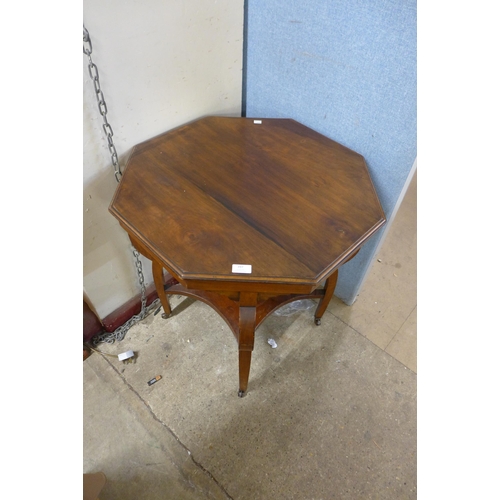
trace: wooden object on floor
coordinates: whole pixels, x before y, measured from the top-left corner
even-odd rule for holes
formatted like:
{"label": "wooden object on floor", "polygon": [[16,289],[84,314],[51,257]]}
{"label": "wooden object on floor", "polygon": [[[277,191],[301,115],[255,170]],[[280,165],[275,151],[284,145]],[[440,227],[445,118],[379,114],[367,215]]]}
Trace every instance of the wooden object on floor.
{"label": "wooden object on floor", "polygon": [[106,478],[105,474],[101,472],[95,473],[83,473],[83,500],[99,500],[98,496],[106,483]]}
{"label": "wooden object on floor", "polygon": [[[171,313],[167,295],[175,293],[194,297],[212,306],[225,320],[235,335],[239,349],[240,377],[239,394],[243,395],[247,389],[255,329],[274,310],[287,302],[304,298],[320,298],[314,321],[319,324],[335,289],[338,268],[356,255],[360,248],[385,222],[385,217],[362,156],[293,120],[206,117],[161,135],[136,146],[133,150],[109,210],[120,222],[138,251],[153,262],[153,274],[158,294],[167,316]],[[164,268],[176,280],[164,290]],[[326,280],[325,289],[319,286]]]}

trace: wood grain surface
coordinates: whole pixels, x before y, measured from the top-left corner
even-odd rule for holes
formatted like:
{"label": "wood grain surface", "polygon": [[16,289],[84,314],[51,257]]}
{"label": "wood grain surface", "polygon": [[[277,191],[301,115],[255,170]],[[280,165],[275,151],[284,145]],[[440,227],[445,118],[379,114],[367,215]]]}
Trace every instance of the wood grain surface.
{"label": "wood grain surface", "polygon": [[[174,275],[184,282],[209,280],[301,284],[314,286],[330,275],[372,235],[386,220],[362,156],[290,119],[263,119],[260,125],[246,118],[206,117],[142,143],[134,148],[110,208],[111,213],[120,220],[122,226]],[[252,274],[232,274],[232,264],[252,265]]]}

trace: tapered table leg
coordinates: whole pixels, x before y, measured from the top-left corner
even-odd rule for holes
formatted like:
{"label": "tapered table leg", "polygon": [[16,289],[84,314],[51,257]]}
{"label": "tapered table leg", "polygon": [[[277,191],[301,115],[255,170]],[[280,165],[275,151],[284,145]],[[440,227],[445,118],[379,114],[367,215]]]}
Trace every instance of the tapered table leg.
{"label": "tapered table leg", "polygon": [[248,382],[251,362],[252,353],[251,349],[247,351],[239,349],[239,389],[238,396],[242,398],[245,394],[248,386]]}
{"label": "tapered table leg", "polygon": [[336,285],[338,277],[338,269],[326,280],[325,287],[325,295],[321,298],[319,303],[315,312],[315,325],[321,325],[321,319],[328,306],[329,303],[333,295]]}
{"label": "tapered table leg", "polygon": [[152,263],[152,269],[153,277],[158,296],[163,307],[165,313],[161,317],[167,318],[171,313],[171,309],[169,304],[168,299],[165,293],[164,285],[163,272],[163,267],[157,261],[153,260]]}
{"label": "tapered table leg", "polygon": [[238,338],[239,360],[239,389],[238,396],[243,397],[247,389],[251,362],[251,358],[254,345],[254,338],[256,323],[256,309],[257,293],[252,293],[242,292],[240,295],[239,320],[239,333]]}

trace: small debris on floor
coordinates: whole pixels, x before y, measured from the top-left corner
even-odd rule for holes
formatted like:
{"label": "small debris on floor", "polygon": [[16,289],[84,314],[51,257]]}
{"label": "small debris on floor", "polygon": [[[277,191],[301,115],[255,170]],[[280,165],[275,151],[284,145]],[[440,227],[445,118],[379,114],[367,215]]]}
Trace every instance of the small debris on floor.
{"label": "small debris on floor", "polygon": [[130,351],[127,351],[118,355],[119,362],[120,361],[121,361],[125,363],[130,363],[135,362],[134,353],[132,350],[128,350]]}
{"label": "small debris on floor", "polygon": [[158,381],[162,378],[161,375],[157,375],[156,377],[148,381],[148,385],[150,386],[157,382]]}
{"label": "small debris on floor", "polygon": [[277,344],[274,339],[270,338],[269,337],[268,341],[267,341],[269,345],[273,348],[277,348]]}

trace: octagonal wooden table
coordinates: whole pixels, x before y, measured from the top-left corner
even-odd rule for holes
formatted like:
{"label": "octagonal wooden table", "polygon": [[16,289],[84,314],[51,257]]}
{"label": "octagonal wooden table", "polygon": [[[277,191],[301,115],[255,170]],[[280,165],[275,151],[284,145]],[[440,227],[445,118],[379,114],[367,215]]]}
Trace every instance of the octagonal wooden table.
{"label": "octagonal wooden table", "polygon": [[109,209],[127,232],[135,248],[151,261],[155,285],[166,316],[171,314],[167,294],[179,294],[195,298],[212,306],[226,322],[236,338],[239,351],[239,396],[247,390],[255,330],[268,315],[286,303],[305,298],[318,298],[319,303],[315,312],[315,322],[319,325],[335,289],[339,267],[356,255],[360,248],[385,222],[385,217],[362,156],[293,120],[206,117],[173,130],[134,147]]}

